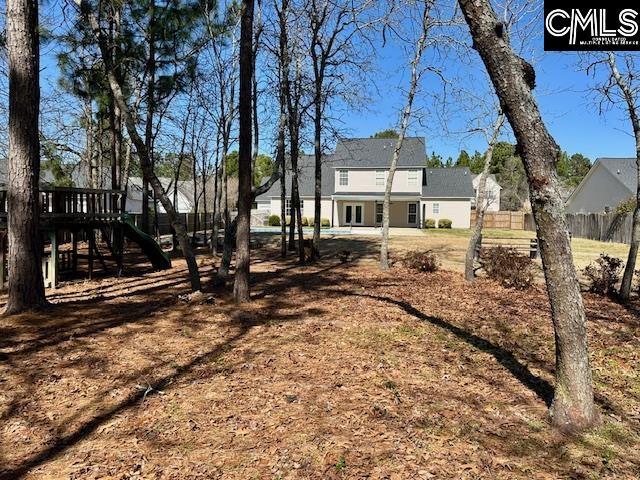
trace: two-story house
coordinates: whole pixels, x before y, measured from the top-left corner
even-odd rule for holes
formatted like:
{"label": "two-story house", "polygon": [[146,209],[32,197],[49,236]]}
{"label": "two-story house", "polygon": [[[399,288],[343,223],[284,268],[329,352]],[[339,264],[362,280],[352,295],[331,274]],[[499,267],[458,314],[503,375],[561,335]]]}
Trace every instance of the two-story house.
{"label": "two-story house", "polygon": [[[338,140],[335,153],[323,156],[322,170],[321,217],[329,219],[332,226],[380,226],[382,222],[382,207],[389,169],[396,143],[395,139],[358,138]],[[454,228],[470,228],[471,201],[474,197],[471,172],[466,168],[451,168],[431,169],[426,167],[426,154],[424,138],[406,138],[403,143],[393,183],[391,196],[390,223],[392,227],[420,227],[427,218],[437,220],[444,218],[452,220]],[[299,160],[299,187],[304,217],[314,217],[314,156],[304,155]],[[258,209],[277,215],[281,214],[280,186],[277,181],[270,190],[257,198]],[[286,183],[287,197],[291,194],[291,178]],[[286,199],[287,216],[291,213],[290,202]]]}

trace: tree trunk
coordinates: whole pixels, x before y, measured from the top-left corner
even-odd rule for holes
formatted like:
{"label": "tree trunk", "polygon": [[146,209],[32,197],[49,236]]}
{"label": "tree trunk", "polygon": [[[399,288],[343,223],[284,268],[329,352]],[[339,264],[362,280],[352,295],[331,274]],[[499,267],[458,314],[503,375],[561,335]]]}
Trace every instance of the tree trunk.
{"label": "tree trunk", "polygon": [[504,121],[504,117],[501,111],[494,125],[492,134],[485,157],[484,168],[480,175],[478,185],[476,203],[476,223],[470,239],[465,258],[465,280],[470,281],[475,280],[474,262],[478,245],[480,239],[483,226],[483,221],[487,206],[484,205],[485,199],[486,182],[492,162],[492,157],[495,144]]}
{"label": "tree trunk", "polygon": [[[108,98],[109,127],[110,131],[111,169],[111,188],[115,190],[119,189],[121,184],[121,146],[122,142],[121,121],[120,113],[112,94],[109,93]],[[119,34],[119,12],[116,10],[110,20],[110,35],[112,47],[112,61],[114,65],[118,65],[118,59],[117,38]],[[116,70],[116,77],[121,78]],[[113,205],[114,209],[117,206]]]}
{"label": "tree trunk", "polygon": [[128,187],[129,174],[131,159],[131,144],[130,140],[125,140],[125,144],[124,161],[122,165],[121,174],[121,188],[127,191]]}
{"label": "tree trunk", "polygon": [[550,414],[553,425],[563,431],[574,432],[593,427],[599,423],[599,415],[594,400],[588,350],[586,320],[576,272],[573,262],[570,242],[556,167],[561,151],[547,130],[532,93],[535,83],[535,73],[533,67],[515,54],[505,36],[506,30],[496,16],[488,0],[458,0],[471,32],[474,44],[484,63],[500,100],[501,106],[513,129],[528,177],[533,214],[537,225],[537,231],[556,339],[556,387]]}
{"label": "tree trunk", "polygon": [[[281,202],[281,257],[286,259],[287,253],[287,242],[286,219],[286,188],[285,184],[286,176],[285,177],[286,169],[286,165],[283,161],[280,168],[280,184],[281,190],[280,194]],[[284,141],[284,135],[283,138]]]}
{"label": "tree trunk", "polygon": [[236,243],[236,266],[234,286],[234,296],[236,303],[245,303],[250,301],[250,221],[252,197],[252,104],[253,26],[254,0],[243,0],[242,7],[239,64],[239,145],[238,168],[238,205]]}
{"label": "tree trunk", "polygon": [[292,176],[291,212],[290,249],[295,250],[294,234],[296,226],[298,233],[298,247],[299,263],[304,265],[305,259],[303,229],[302,225],[301,214],[299,189],[298,172],[299,142],[299,133],[300,125],[297,101],[294,101],[291,97],[291,89],[287,86],[288,95],[288,99],[290,143],[290,152]]}
{"label": "tree trunk", "polygon": [[321,200],[322,170],[321,166],[322,158],[321,138],[322,116],[322,83],[318,84],[318,80],[316,80],[316,92],[314,122],[314,152],[315,162],[314,169],[315,177],[314,200],[314,222],[313,237],[311,253],[311,257],[314,261],[320,257],[320,240],[321,218]]}
{"label": "tree trunk", "polygon": [[160,201],[166,212],[175,231],[184,257],[188,266],[192,291],[199,291],[201,287],[200,278],[197,263],[190,244],[185,227],[160,182],[153,169],[150,157],[145,143],[138,133],[135,121],[130,111],[114,72],[113,67],[108,54],[109,50],[106,42],[101,32],[99,24],[88,3],[84,0],[76,0],[94,34],[100,50],[109,86],[123,117],[130,138],[136,148],[143,172],[144,178],[147,179],[153,190],[155,195]]}
{"label": "tree trunk", "polygon": [[[212,217],[211,244],[211,252],[213,256],[217,255],[217,244],[218,228],[217,224],[219,217],[219,209],[218,194],[219,190],[218,186],[219,178],[219,159],[215,166],[214,175],[214,189],[213,194]],[[218,155],[216,155],[218,159]]]}
{"label": "tree trunk", "polygon": [[426,41],[429,29],[428,25],[431,2],[425,2],[422,19],[422,29],[411,64],[411,73],[410,84],[407,97],[407,102],[402,113],[398,138],[396,144],[393,154],[386,185],[383,203],[383,222],[380,257],[380,269],[384,271],[389,269],[388,247],[389,237],[389,227],[390,221],[389,216],[391,195],[395,173],[397,166],[401,149],[410,118],[415,95],[421,75],[419,66],[421,58],[426,46]]}
{"label": "tree trunk", "polygon": [[46,302],[41,263],[42,248],[39,221],[40,208],[39,195],[40,152],[38,131],[40,98],[39,79],[38,0],[7,0],[7,45],[9,61],[9,150],[8,173],[8,268],[9,272],[8,299],[4,314],[13,314],[46,306]]}
{"label": "tree trunk", "polygon": [[294,207],[294,196],[293,174],[292,175],[292,185],[290,197],[289,219],[290,223],[289,225],[288,242],[288,251],[295,251],[296,248],[295,243],[295,235],[296,217]]}
{"label": "tree trunk", "polygon": [[223,242],[223,251],[220,265],[216,277],[215,285],[223,285],[226,283],[229,273],[234,248],[236,241],[237,220],[234,217],[234,220],[225,226]]}
{"label": "tree trunk", "polygon": [[[145,127],[145,146],[152,168],[154,163],[153,144],[153,125],[155,109],[155,79],[156,75],[155,42],[155,17],[154,2],[150,2],[149,7],[148,38],[148,56],[146,64],[147,86],[147,107]],[[142,230],[146,233],[151,233],[150,222],[149,199],[149,180],[144,176],[142,180],[143,185],[142,190],[142,213],[141,217],[142,225]],[[154,206],[156,205],[154,195]]]}
{"label": "tree trunk", "polygon": [[85,128],[85,142],[86,142],[84,159],[86,163],[86,169],[89,188],[94,188],[95,183],[93,166],[94,146],[94,133],[93,110],[92,102],[91,98],[86,98],[84,107],[85,119],[86,123]]}
{"label": "tree trunk", "polygon": [[285,141],[287,122],[287,112],[289,93],[289,62],[287,21],[288,11],[288,0],[281,0],[281,9],[277,11],[279,23],[279,64],[280,69],[279,86],[280,119],[278,141],[278,152],[280,156],[280,185],[281,189],[280,193],[281,203],[281,257],[285,258],[287,254],[286,209],[286,187],[285,182],[286,178],[285,145]]}
{"label": "tree trunk", "polygon": [[[631,243],[621,285],[620,296],[623,300],[629,300],[633,277],[635,273],[635,266],[640,244],[640,190],[637,195],[637,205],[634,210],[632,220],[632,228]],[[638,171],[640,171],[640,164],[638,167]]]}

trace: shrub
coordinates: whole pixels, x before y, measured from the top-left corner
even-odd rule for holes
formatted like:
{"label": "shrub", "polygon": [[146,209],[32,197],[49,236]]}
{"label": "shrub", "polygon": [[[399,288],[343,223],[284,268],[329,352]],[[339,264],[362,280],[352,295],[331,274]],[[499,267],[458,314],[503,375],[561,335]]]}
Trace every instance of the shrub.
{"label": "shrub", "polygon": [[521,254],[515,249],[498,246],[481,250],[480,256],[480,263],[489,278],[497,281],[507,288],[513,288],[522,290],[530,287],[533,282],[534,276],[534,264],[532,259],[525,255]]}
{"label": "shrub", "polygon": [[307,217],[307,222],[308,226],[313,227],[314,225],[314,217]]}
{"label": "shrub", "polygon": [[413,251],[409,252],[403,257],[402,262],[406,268],[424,273],[428,273],[437,271],[439,267],[439,263],[437,255],[432,250],[427,250],[425,251]]}
{"label": "shrub", "polygon": [[438,228],[445,229],[450,229],[452,226],[452,221],[449,219],[443,218],[438,221]]}
{"label": "shrub", "polygon": [[634,197],[629,198],[629,199],[621,201],[616,207],[614,211],[617,214],[624,214],[631,213],[635,210],[636,204],[636,198]]}
{"label": "shrub", "polygon": [[619,275],[624,265],[623,261],[619,258],[610,256],[603,253],[597,259],[583,270],[583,274],[590,280],[590,291],[596,294],[610,296],[617,292],[615,287],[619,279]]}
{"label": "shrub", "polygon": [[293,217],[289,216],[285,216],[285,221],[287,226],[291,224],[291,218]]}
{"label": "shrub", "polygon": [[330,226],[330,220],[327,218],[322,218],[321,221],[321,227],[324,228],[329,228]]}
{"label": "shrub", "polygon": [[301,217],[301,222],[302,226],[307,226],[309,225],[307,217]]}
{"label": "shrub", "polygon": [[423,228],[428,229],[437,227],[436,226],[436,224],[435,219],[428,218],[426,219],[425,219],[423,224]]}
{"label": "shrub", "polygon": [[271,226],[280,226],[281,224],[280,220],[281,220],[279,215],[270,215],[268,218],[268,225]]}

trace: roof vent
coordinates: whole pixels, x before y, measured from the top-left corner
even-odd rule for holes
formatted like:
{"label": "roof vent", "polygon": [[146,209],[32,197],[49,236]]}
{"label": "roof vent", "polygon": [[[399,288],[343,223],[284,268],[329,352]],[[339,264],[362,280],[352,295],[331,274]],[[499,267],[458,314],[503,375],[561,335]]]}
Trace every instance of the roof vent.
{"label": "roof vent", "polygon": [[621,173],[620,169],[618,169],[617,172],[618,175],[622,174]]}

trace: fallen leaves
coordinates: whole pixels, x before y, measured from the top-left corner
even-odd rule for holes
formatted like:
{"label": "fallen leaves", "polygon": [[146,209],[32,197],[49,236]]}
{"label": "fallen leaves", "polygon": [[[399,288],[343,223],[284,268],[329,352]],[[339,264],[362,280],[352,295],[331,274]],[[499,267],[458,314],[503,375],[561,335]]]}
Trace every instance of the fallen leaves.
{"label": "fallen leaves", "polygon": [[122,280],[112,279],[60,288],[51,315],[18,322],[0,318],[0,351],[8,360],[1,365],[0,413],[3,417],[0,462],[6,476],[53,446],[58,454],[29,466],[31,478],[149,478],[178,479],[201,478],[379,479],[446,478],[568,478],[579,475],[621,479],[637,478],[640,473],[637,456],[640,411],[638,340],[640,327],[636,313],[605,299],[587,296],[596,391],[608,401],[606,429],[584,439],[560,439],[548,428],[546,403],[516,373],[526,370],[541,382],[553,382],[553,339],[547,302],[543,289],[515,293],[483,279],[469,286],[455,273],[414,274],[398,267],[385,274],[365,265],[337,261],[281,271],[282,266],[265,261],[254,267],[257,294],[251,307],[239,310],[222,294],[184,294],[184,284],[170,285],[173,278],[182,278],[186,268],[179,261],[169,272]]}

